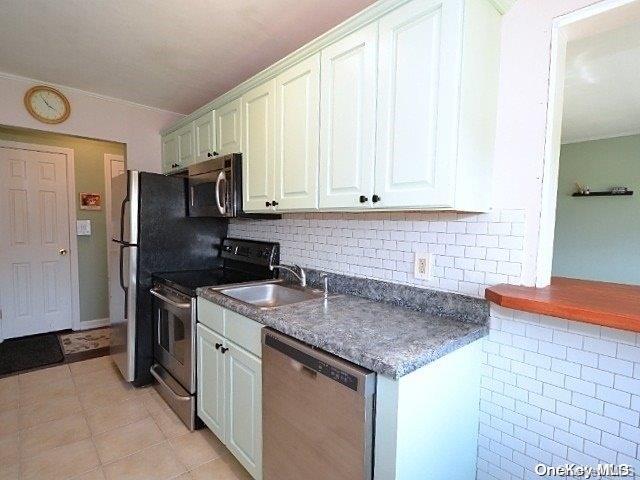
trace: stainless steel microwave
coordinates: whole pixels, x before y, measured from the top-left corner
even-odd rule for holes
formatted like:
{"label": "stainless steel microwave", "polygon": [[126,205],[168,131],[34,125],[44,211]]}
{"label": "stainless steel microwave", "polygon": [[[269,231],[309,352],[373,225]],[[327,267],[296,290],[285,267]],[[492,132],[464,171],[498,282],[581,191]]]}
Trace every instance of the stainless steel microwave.
{"label": "stainless steel microwave", "polygon": [[242,202],[241,154],[227,154],[188,167],[188,216],[193,217],[235,217],[242,213]]}

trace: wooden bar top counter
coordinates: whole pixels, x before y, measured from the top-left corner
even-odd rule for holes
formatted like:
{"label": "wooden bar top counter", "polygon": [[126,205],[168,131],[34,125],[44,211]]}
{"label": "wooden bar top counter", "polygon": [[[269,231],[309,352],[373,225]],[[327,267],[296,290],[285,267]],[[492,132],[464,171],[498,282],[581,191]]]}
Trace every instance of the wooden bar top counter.
{"label": "wooden bar top counter", "polygon": [[561,277],[553,277],[549,286],[543,288],[527,287],[502,284],[487,288],[485,292],[485,298],[498,305],[511,309],[541,314],[631,331],[640,332],[640,286],[574,279]]}

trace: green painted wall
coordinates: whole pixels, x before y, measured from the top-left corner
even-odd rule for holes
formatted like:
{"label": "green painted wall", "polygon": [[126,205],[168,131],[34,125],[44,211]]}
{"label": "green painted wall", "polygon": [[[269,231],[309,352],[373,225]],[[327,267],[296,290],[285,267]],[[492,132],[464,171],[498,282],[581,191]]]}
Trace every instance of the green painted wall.
{"label": "green painted wall", "polygon": [[[81,322],[108,317],[108,293],[106,227],[106,213],[104,203],[105,186],[104,179],[104,154],[107,153],[125,156],[126,146],[123,144],[32,130],[0,126],[0,140],[4,140],[69,148],[74,150],[76,198],[76,215],[79,220],[87,219],[91,220],[92,232],[91,236],[78,236],[79,288],[80,316]],[[103,195],[103,209],[99,211],[79,210],[79,196],[80,192],[97,192]]]}
{"label": "green painted wall", "polygon": [[[563,145],[561,149],[553,263],[553,275],[630,284],[640,284],[640,135],[622,137]],[[580,198],[571,197],[577,181],[593,190],[606,190],[613,186],[627,186],[636,192],[633,196]]]}

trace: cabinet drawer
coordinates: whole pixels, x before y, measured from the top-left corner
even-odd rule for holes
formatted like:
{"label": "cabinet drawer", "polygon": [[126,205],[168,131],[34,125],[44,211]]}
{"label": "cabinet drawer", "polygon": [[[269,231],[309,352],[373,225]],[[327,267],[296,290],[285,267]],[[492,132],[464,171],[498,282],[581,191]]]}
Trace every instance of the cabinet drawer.
{"label": "cabinet drawer", "polygon": [[226,310],[224,319],[225,337],[246,350],[250,352],[259,358],[262,356],[261,339],[261,331],[263,325],[230,310]]}
{"label": "cabinet drawer", "polygon": [[225,321],[225,316],[231,313],[220,306],[198,296],[197,301],[197,311],[198,321],[222,335],[225,335],[224,325]]}

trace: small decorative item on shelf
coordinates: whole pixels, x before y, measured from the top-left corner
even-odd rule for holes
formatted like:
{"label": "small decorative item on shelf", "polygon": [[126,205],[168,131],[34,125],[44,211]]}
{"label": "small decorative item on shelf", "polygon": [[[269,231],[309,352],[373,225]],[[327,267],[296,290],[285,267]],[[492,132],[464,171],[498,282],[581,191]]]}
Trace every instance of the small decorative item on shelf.
{"label": "small decorative item on shelf", "polygon": [[589,186],[580,184],[579,182],[575,182],[576,188],[577,188],[577,192],[575,193],[578,193],[582,195],[588,195],[590,194],[590,190]]}
{"label": "small decorative item on shelf", "polygon": [[621,186],[616,186],[607,191],[591,191],[588,186],[584,186],[577,182],[576,183],[577,191],[571,195],[575,197],[598,196],[628,196],[633,195],[634,192],[627,187]]}

